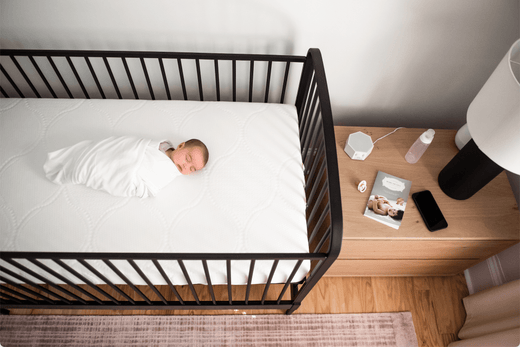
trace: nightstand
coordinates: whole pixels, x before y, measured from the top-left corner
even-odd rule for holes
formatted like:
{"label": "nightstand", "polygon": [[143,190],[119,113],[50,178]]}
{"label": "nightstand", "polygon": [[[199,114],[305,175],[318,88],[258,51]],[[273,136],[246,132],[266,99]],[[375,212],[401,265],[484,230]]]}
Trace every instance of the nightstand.
{"label": "nightstand", "polygon": [[[403,128],[376,143],[372,152],[365,161],[351,160],[343,150],[349,134],[360,131],[371,136],[373,141],[390,132],[395,128],[349,127],[335,126],[343,213],[343,240],[341,254],[325,276],[435,276],[454,275],[496,254],[520,241],[520,214],[505,171],[469,199],[460,201],[446,196],[439,187],[437,180],[438,174],[457,152],[454,140],[456,130],[436,130],[434,141],[416,164],[408,164],[404,158],[409,148],[425,129]],[[378,170],[412,181],[412,186],[402,224],[398,230],[377,222],[363,215]],[[410,195],[421,190],[431,190],[448,223],[448,228],[434,232],[428,231]],[[359,193],[356,183],[365,179],[368,186],[365,193]]]}

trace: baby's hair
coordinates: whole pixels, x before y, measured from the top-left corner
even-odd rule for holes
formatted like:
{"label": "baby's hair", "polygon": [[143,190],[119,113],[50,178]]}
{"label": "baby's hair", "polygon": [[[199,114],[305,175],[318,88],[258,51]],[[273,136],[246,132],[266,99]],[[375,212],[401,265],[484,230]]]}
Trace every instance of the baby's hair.
{"label": "baby's hair", "polygon": [[186,140],[185,145],[188,149],[189,148],[197,147],[201,149],[203,156],[204,166],[205,166],[209,158],[209,152],[205,144],[201,141],[197,139],[191,139],[187,141]]}
{"label": "baby's hair", "polygon": [[404,211],[402,210],[397,210],[397,215],[395,216],[389,216],[392,218],[396,220],[402,220],[404,213]]}

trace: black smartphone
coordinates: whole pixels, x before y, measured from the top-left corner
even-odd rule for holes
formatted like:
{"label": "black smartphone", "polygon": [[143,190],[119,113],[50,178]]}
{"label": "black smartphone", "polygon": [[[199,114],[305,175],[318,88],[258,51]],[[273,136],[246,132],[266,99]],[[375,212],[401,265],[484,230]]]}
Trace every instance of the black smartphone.
{"label": "black smartphone", "polygon": [[417,208],[423,219],[429,231],[433,232],[442,229],[447,228],[448,224],[434,198],[432,194],[428,189],[424,191],[418,192],[412,194],[412,198],[416,204]]}

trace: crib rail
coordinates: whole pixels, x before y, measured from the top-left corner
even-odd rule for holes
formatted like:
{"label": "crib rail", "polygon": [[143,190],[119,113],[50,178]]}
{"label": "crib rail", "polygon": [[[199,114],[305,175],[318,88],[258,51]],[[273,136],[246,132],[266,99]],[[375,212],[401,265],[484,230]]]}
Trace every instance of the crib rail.
{"label": "crib rail", "polygon": [[[326,260],[326,254],[240,254],[233,253],[223,254],[208,254],[180,253],[176,254],[94,253],[40,253],[3,252],[0,268],[2,307],[53,309],[118,309],[146,310],[207,309],[214,310],[232,307],[236,309],[283,309],[290,310],[294,305],[293,301],[301,290],[292,280],[303,261]],[[244,293],[233,295],[231,269],[233,261],[249,261],[249,271]],[[262,260],[273,261],[267,282],[261,285],[261,289],[252,294],[252,288],[259,285],[252,284],[256,261]],[[175,261],[182,270],[187,285],[174,285],[159,261]],[[274,285],[272,279],[280,260],[292,260],[296,261],[290,276],[281,285]],[[209,261],[225,261],[227,280],[226,285],[215,285],[208,267]],[[198,289],[186,268],[185,262],[199,262],[204,269],[207,284]],[[127,284],[126,290],[111,281],[91,264],[95,260],[102,261]],[[168,285],[154,285],[137,262],[152,262]],[[125,272],[116,262],[123,260],[134,269],[146,286],[138,286],[126,277]],[[76,266],[70,266],[70,259],[82,265],[81,273]],[[102,283],[95,284],[88,280],[93,276],[97,277]],[[70,279],[70,274],[84,283],[79,285]]]}
{"label": "crib rail", "polygon": [[173,100],[272,102],[285,103],[290,71],[299,69],[294,65],[302,65],[306,58],[301,56],[201,53],[103,51],[15,50],[2,50],[0,69],[5,78],[0,85],[0,91],[3,97],[97,98]]}
{"label": "crib rail", "polygon": [[[0,252],[0,305],[4,314],[11,308],[174,310],[183,309],[284,309],[288,315],[295,311],[339,255],[343,234],[341,201],[335,139],[328,89],[321,54],[318,49],[310,49],[306,57],[261,55],[151,52],[49,51],[27,50],[0,50],[2,78],[0,82],[0,91],[3,97],[24,97],[137,99],[142,98],[155,99],[292,103],[297,107],[302,157],[305,173],[309,254],[262,254],[124,253],[62,253]],[[177,262],[188,285],[180,286],[173,285],[159,263],[166,259]],[[249,261],[248,285],[232,286],[231,269],[235,261]],[[214,260],[226,261],[227,277],[224,285],[214,285],[207,264]],[[268,280],[262,285],[251,284],[256,262],[265,260],[273,261]],[[111,282],[89,264],[89,260],[101,260],[127,284],[124,288]],[[280,261],[295,260],[294,270],[284,283],[274,285],[271,281]],[[186,261],[200,262],[204,269],[207,285],[201,287],[192,283],[191,275],[184,265]],[[163,286],[153,285],[138,265],[138,261],[152,262],[167,284]],[[123,260],[133,268],[147,285],[143,287],[132,283],[115,264],[115,260]],[[95,284],[68,266],[66,260],[75,260],[102,281],[102,285]],[[299,284],[292,280],[294,275],[304,261],[311,261],[311,271]],[[57,273],[48,262],[81,280],[84,284],[78,285]],[[49,275],[44,277],[23,264],[38,268]],[[232,293],[242,289],[240,297]]]}

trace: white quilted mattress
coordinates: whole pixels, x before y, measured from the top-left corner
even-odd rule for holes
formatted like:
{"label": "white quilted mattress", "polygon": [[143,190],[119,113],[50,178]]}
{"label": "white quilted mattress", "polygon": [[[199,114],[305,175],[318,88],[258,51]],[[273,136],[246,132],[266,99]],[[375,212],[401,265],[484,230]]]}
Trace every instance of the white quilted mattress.
{"label": "white quilted mattress", "polygon": [[[308,253],[305,213],[305,199],[296,110],[291,105],[217,102],[113,100],[24,99],[0,99],[0,251],[211,253]],[[198,138],[207,145],[211,156],[206,168],[194,175],[176,178],[155,197],[146,199],[117,197],[78,185],[56,185],[45,178],[43,167],[47,153],[89,139],[96,140],[122,135],[171,140],[175,145],[191,138]],[[249,271],[249,261],[232,261],[232,284],[246,284]],[[209,261],[212,284],[226,283],[226,266],[224,261]],[[160,261],[173,284],[187,284],[175,261]],[[272,265],[272,261],[257,261],[252,283],[266,283]],[[154,284],[167,284],[150,261],[137,261],[138,265]],[[192,283],[207,283],[201,262],[186,261]],[[295,261],[280,261],[272,282],[285,282],[293,269]],[[146,284],[126,261],[114,261],[134,284]],[[91,264],[114,283],[125,283],[101,261],[91,259]],[[67,262],[94,283],[102,283],[99,279],[73,260]],[[83,283],[54,263],[44,262],[76,283]],[[310,263],[305,261],[293,281],[300,281],[309,271]],[[62,283],[59,279],[46,275],[57,283]],[[5,267],[15,269],[9,264],[2,262]],[[40,281],[24,274],[36,282]]]}

